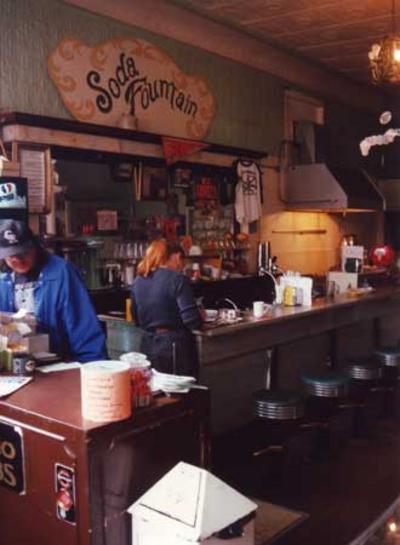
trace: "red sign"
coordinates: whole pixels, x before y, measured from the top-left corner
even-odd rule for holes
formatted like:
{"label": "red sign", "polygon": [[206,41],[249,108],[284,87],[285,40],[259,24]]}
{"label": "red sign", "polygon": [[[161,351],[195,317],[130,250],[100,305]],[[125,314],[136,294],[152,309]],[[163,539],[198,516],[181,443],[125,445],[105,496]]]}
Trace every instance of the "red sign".
{"label": "red sign", "polygon": [[201,142],[188,140],[184,139],[180,139],[168,137],[162,137],[162,143],[163,147],[164,155],[167,165],[170,165],[177,161],[182,159],[207,147],[208,144]]}

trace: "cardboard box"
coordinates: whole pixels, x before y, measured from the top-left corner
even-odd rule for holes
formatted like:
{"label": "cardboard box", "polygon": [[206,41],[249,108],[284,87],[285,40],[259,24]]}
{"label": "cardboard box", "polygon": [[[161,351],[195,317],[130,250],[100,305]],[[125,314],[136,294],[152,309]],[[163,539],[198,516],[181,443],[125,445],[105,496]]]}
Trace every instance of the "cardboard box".
{"label": "cardboard box", "polygon": [[24,337],[21,341],[21,345],[25,346],[28,353],[33,354],[31,353],[44,352],[49,352],[49,338],[47,334],[34,334]]}
{"label": "cardboard box", "polygon": [[344,293],[349,289],[356,289],[358,286],[358,273],[351,273],[340,271],[329,271],[327,275],[327,284],[333,282],[334,286],[333,293],[327,295],[333,295],[337,294]]}
{"label": "cardboard box", "polygon": [[[257,505],[205,470],[185,463],[180,462],[127,510],[132,516],[132,545],[226,545],[227,541],[233,545],[254,545],[254,517]],[[238,530],[237,537],[227,540],[215,535],[229,527]]]}

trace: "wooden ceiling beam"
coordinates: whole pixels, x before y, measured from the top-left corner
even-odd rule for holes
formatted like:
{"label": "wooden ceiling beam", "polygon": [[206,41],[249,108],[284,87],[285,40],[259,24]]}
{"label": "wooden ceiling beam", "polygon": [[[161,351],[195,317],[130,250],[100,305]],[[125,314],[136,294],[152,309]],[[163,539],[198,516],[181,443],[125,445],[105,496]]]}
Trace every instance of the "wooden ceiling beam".
{"label": "wooden ceiling beam", "polygon": [[[278,13],[274,15],[266,15],[265,17],[252,19],[243,21],[243,24],[251,24],[256,23],[262,20],[274,21],[286,17],[299,14],[300,15],[315,11],[316,9],[321,10],[328,8],[326,7],[334,6],[336,7],[340,2],[333,0],[326,3],[317,5],[313,4],[308,7],[303,7],[298,9],[290,10],[286,10],[283,12]],[[391,17],[390,10],[383,8],[382,10],[383,14],[382,16]],[[348,4],[348,0],[345,0],[340,3],[344,4]]]}
{"label": "wooden ceiling beam", "polygon": [[65,2],[119,21],[132,26],[142,28],[154,33],[185,43],[276,76],[319,97],[339,100],[354,106],[368,109],[376,112],[383,108],[386,101],[385,94],[380,90],[355,82],[281,50],[271,46],[260,39],[254,38],[244,33],[190,11],[160,0],[146,0],[146,2],[134,2],[126,0],[63,0]]}
{"label": "wooden ceiling beam", "polygon": [[[366,19],[359,19],[352,21],[342,22],[344,21],[339,21],[336,23],[325,25],[321,25],[318,30],[321,32],[338,29],[342,29],[346,27],[356,27],[361,23],[384,19],[389,18],[389,15],[379,16],[374,18]],[[271,33],[271,38],[277,39],[294,36],[307,33],[309,29],[301,28],[297,30],[286,31],[278,34],[276,33]],[[319,33],[319,37],[323,39],[323,35]],[[390,27],[388,26],[388,32]],[[244,25],[247,23],[243,23]]]}
{"label": "wooden ceiling beam", "polygon": [[369,35],[361,38],[347,39],[331,41],[317,44],[300,46],[298,49],[300,51],[304,51],[315,50],[319,48],[328,47],[335,47],[360,42],[361,44],[364,43],[372,45],[375,39],[377,41],[383,37],[380,35]]}
{"label": "wooden ceiling beam", "polygon": [[[245,3],[245,0],[225,0],[217,1],[219,0],[214,0],[213,4],[211,5],[205,5],[204,8],[211,12],[223,8],[232,6],[233,2],[235,4]],[[190,2],[191,5],[195,6],[197,4],[195,3]]]}

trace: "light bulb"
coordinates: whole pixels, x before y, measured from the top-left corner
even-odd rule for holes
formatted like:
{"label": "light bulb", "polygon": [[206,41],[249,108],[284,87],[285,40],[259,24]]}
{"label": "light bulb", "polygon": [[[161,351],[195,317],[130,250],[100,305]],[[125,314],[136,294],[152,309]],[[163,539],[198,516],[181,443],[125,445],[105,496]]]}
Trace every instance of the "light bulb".
{"label": "light bulb", "polygon": [[400,49],[396,47],[394,50],[393,55],[394,61],[399,62],[400,62]]}
{"label": "light bulb", "polygon": [[395,533],[397,529],[397,524],[394,522],[390,522],[388,528],[389,526],[389,530],[391,533]]}

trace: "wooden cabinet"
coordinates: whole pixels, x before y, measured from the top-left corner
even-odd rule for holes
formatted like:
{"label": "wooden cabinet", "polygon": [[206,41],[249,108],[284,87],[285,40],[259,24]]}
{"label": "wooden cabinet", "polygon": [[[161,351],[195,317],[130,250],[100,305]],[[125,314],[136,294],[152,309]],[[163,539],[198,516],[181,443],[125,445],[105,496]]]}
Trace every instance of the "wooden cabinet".
{"label": "wooden cabinet", "polygon": [[[180,460],[207,467],[209,450],[208,417],[208,392],[198,391],[178,397],[157,397],[151,407],[138,410],[132,419],[107,425],[84,421],[81,416],[79,371],[72,371],[37,376],[34,381],[0,403],[0,423],[15,427],[22,436],[25,493],[21,495],[16,492],[0,486],[0,513],[1,545],[130,545],[130,521],[126,511],[127,507]],[[68,522],[57,507],[59,489],[57,475],[65,467],[68,478],[72,479],[75,490],[74,518]]]}

